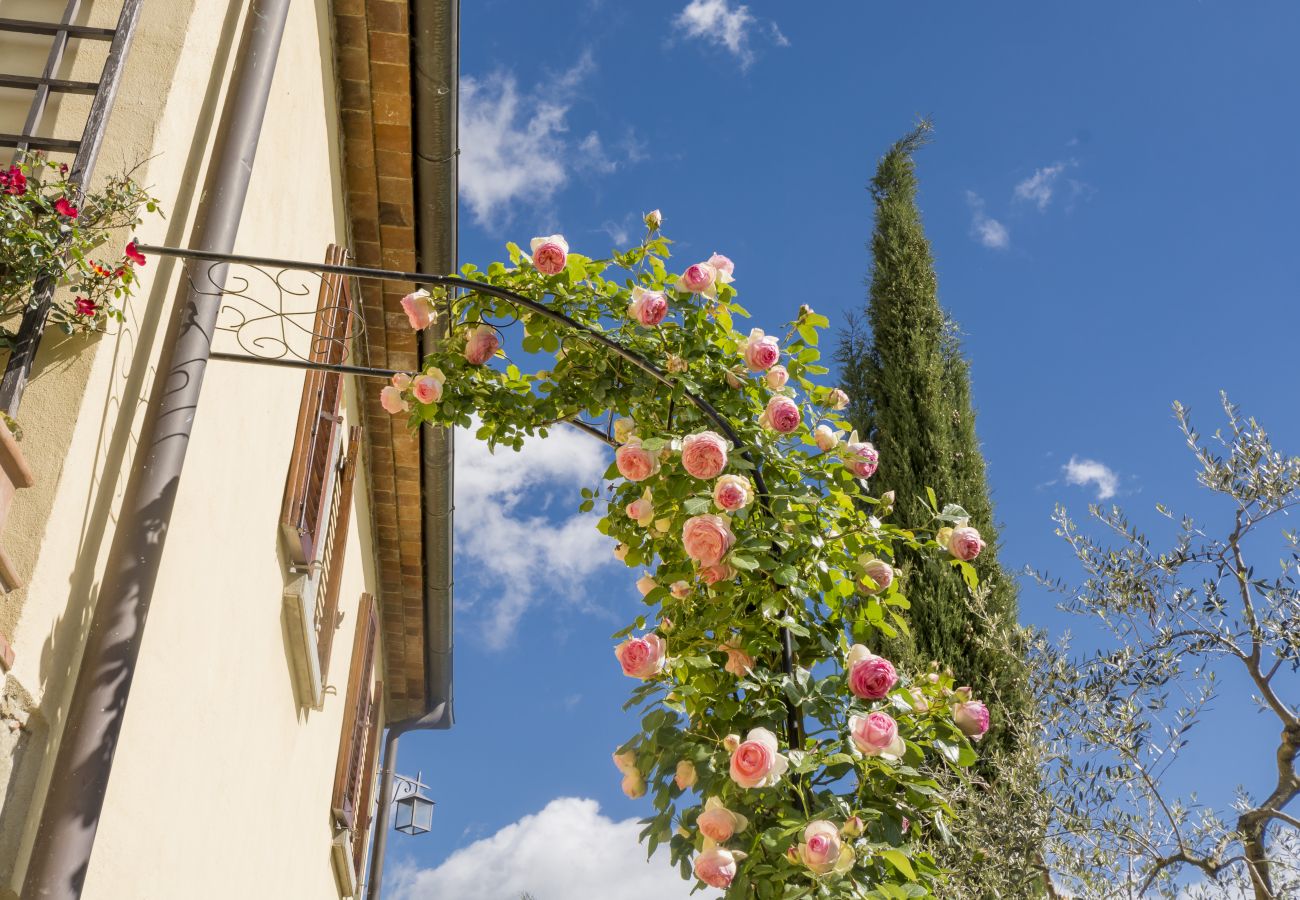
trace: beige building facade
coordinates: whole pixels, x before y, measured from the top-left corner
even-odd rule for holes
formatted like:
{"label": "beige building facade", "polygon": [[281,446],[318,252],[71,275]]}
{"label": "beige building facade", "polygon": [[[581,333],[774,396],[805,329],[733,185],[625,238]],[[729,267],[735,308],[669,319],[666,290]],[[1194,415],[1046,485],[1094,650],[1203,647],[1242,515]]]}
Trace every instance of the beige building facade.
{"label": "beige building facade", "polygon": [[[429,634],[420,444],[377,407],[375,379],[214,360],[208,364],[107,788],[80,896],[102,900],[225,897],[319,898],[361,896],[385,725],[426,714],[436,700],[427,685],[432,649],[450,636]],[[16,417],[25,436],[5,450],[25,472],[0,523],[0,544],[14,580],[0,605],[0,898],[21,896],[66,722],[81,657],[138,447],[171,308],[186,288],[187,268],[181,260],[151,254],[122,323],[89,340],[48,331]],[[408,3],[403,0],[293,0],[289,9],[234,252],[310,261],[347,261],[411,271],[417,267]],[[92,182],[134,167],[167,216],[148,216],[133,236],[142,245],[187,247],[204,208],[208,170],[246,28],[250,0],[145,0]],[[259,301],[289,304],[291,353],[312,359],[311,327],[320,328],[319,310],[346,296],[356,325],[345,330],[353,362],[402,370],[416,366],[416,347],[395,302],[409,285],[296,273],[291,293],[246,291]],[[50,36],[0,33],[0,71],[40,76]],[[299,484],[324,511],[305,555],[284,523],[295,494],[295,472],[318,473]],[[43,134],[77,135],[86,119],[89,96],[54,97],[41,124]],[[95,81],[104,62],[105,43],[73,41],[58,77]],[[63,0],[0,0],[0,18],[58,20]],[[26,116],[31,92],[0,87],[0,133],[16,133]],[[83,2],[74,22],[112,29],[123,0]],[[241,354],[240,339],[221,331],[216,349]]]}

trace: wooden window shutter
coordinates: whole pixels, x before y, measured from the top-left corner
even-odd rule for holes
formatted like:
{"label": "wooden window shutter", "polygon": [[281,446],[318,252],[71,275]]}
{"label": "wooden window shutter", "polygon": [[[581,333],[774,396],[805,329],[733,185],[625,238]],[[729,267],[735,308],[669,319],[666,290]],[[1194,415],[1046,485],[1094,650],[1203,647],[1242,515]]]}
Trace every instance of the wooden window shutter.
{"label": "wooden window shutter", "polygon": [[[370,715],[367,727],[366,748],[363,767],[361,773],[362,784],[352,836],[352,846],[353,860],[358,879],[361,880],[365,849],[365,840],[370,826],[376,763],[380,725],[380,704],[376,698],[370,705]],[[374,683],[374,698],[383,697],[382,681]]]}
{"label": "wooden window shutter", "polygon": [[373,677],[377,651],[378,621],[374,598],[368,594],[363,594],[359,605],[351,666],[331,806],[337,822],[347,828],[363,832],[367,801],[362,795],[370,778],[373,754],[369,746],[371,733],[378,730],[378,698]]}
{"label": "wooden window shutter", "polygon": [[[343,377],[340,373],[311,370],[305,376],[293,447],[280,518],[282,535],[287,553],[293,563],[304,568],[317,561],[323,551],[330,507],[326,493],[341,422],[340,414],[343,392]],[[353,316],[353,301],[349,279],[339,274],[324,274],[322,278],[309,353],[310,361],[338,364],[347,359]],[[326,264],[341,265],[346,261],[346,250],[336,245],[329,245]]]}
{"label": "wooden window shutter", "polygon": [[362,428],[353,425],[349,432],[346,455],[329,505],[331,509],[324,555],[320,557],[322,582],[317,594],[314,620],[316,631],[315,635],[320,675],[323,684],[328,677],[333,639],[339,620],[338,604],[351,515],[351,505],[356,469],[358,463]]}

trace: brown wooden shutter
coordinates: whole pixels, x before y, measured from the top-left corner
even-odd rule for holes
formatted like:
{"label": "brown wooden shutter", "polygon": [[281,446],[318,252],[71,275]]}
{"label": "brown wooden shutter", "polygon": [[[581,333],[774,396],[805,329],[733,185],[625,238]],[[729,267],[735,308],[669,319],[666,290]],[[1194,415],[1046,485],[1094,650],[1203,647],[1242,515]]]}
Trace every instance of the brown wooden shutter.
{"label": "brown wooden shutter", "polygon": [[328,679],[333,639],[339,620],[338,606],[351,514],[351,505],[356,468],[358,463],[362,428],[358,426],[351,426],[346,454],[330,506],[331,510],[327,544],[321,561],[322,583],[318,591],[315,615],[316,638],[319,668],[322,684]]}
{"label": "brown wooden shutter", "polygon": [[367,728],[366,749],[363,768],[361,773],[362,785],[353,828],[352,841],[353,860],[358,879],[361,879],[365,848],[365,839],[371,823],[371,812],[378,741],[380,730],[380,705],[377,698],[383,697],[382,681],[374,683],[374,698],[370,705],[371,712]]}
{"label": "brown wooden shutter", "polygon": [[[306,374],[297,422],[295,438],[282,506],[281,527],[287,554],[298,566],[307,566],[320,559],[328,523],[329,507],[325,494],[341,421],[340,411],[343,393],[343,376],[338,373],[311,370]],[[310,361],[339,364],[347,358],[353,315],[353,301],[349,280],[342,275],[324,274],[322,279],[309,354]],[[326,264],[339,265],[346,261],[346,250],[336,245],[329,245]]]}
{"label": "brown wooden shutter", "polygon": [[359,605],[350,674],[331,806],[339,825],[357,830],[364,813],[361,796],[369,774],[367,747],[372,720],[376,717],[377,698],[373,677],[377,651],[378,623],[374,599],[370,594],[364,594]]}

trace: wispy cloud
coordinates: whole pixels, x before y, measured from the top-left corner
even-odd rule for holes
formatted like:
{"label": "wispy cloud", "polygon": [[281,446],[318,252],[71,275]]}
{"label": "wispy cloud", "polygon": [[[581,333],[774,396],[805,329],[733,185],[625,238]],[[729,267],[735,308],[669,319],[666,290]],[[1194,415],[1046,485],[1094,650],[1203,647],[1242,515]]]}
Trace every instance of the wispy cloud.
{"label": "wispy cloud", "polygon": [[576,513],[579,488],[596,485],[610,462],[605,446],[574,430],[559,426],[546,439],[528,439],[519,453],[499,446],[494,454],[469,431],[458,431],[456,447],[456,544],[459,599],[476,598],[466,609],[490,648],[501,649],[509,645],[523,616],[549,588],[559,583],[569,587],[568,602],[580,604],[585,600],[578,586],[603,568],[620,566],[612,557],[610,540],[596,531],[594,517]]}
{"label": "wispy cloud", "polygon": [[1053,165],[1037,169],[1033,174],[1016,184],[1013,193],[1013,199],[1030,202],[1036,205],[1039,211],[1045,211],[1050,204],[1056,187],[1056,183],[1061,175],[1072,162],[1058,162]]}
{"label": "wispy cloud", "polygon": [[971,235],[982,245],[991,249],[1004,250],[1010,246],[1010,236],[1007,227],[996,219],[989,217],[985,211],[985,202],[979,194],[968,190],[965,195],[972,214]]}
{"label": "wispy cloud", "polygon": [[742,68],[746,68],[753,62],[754,56],[751,46],[751,36],[763,27],[773,43],[782,47],[789,46],[789,41],[774,22],[766,23],[766,27],[750,12],[748,6],[741,4],[732,5],[728,0],[692,0],[673,20],[674,26],[685,33],[687,37],[699,39],[724,48],[740,62]]}
{"label": "wispy cloud", "polygon": [[[453,897],[459,900],[499,900],[530,894],[540,900],[556,898],[600,898],[604,900],[688,900],[695,884],[682,879],[676,867],[669,865],[663,850],[648,862],[636,838],[642,827],[634,818],[616,822],[601,814],[597,801],[579,798],[558,798],[541,810],[457,851],[436,868],[422,869],[409,862],[394,866],[390,889],[393,900],[420,900],[431,897]],[[708,890],[695,897],[712,900],[720,895]]]}
{"label": "wispy cloud", "polygon": [[1098,461],[1071,456],[1070,461],[1061,468],[1067,485],[1086,486],[1091,485],[1095,486],[1098,500],[1108,500],[1116,495],[1119,485],[1119,476],[1115,471]]}
{"label": "wispy cloud", "polygon": [[502,70],[480,78],[467,76],[461,80],[460,115],[460,192],[478,225],[493,227],[508,223],[518,205],[545,207],[576,171],[607,174],[617,168],[620,160],[609,153],[598,133],[592,130],[576,142],[569,137],[569,114],[580,87],[596,68],[588,51],[568,70],[547,81],[544,92],[538,87],[522,88],[513,72]]}

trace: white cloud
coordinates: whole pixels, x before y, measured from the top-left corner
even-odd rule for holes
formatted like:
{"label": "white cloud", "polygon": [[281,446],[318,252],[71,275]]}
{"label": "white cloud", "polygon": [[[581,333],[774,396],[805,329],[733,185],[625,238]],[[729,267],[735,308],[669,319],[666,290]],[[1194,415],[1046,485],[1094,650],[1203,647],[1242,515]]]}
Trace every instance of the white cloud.
{"label": "white cloud", "polygon": [[[753,53],[750,47],[750,39],[759,22],[749,11],[748,6],[741,4],[733,5],[727,0],[693,0],[674,18],[674,25],[689,37],[701,39],[724,48],[740,61],[742,68],[747,67],[753,60]],[[789,41],[775,23],[767,23],[767,30],[772,42],[781,47],[789,46]]]}
{"label": "white cloud", "polygon": [[[475,613],[489,647],[503,649],[512,638],[520,619],[544,592],[563,585],[566,602],[582,604],[581,583],[604,567],[620,565],[612,557],[610,540],[596,531],[594,517],[576,512],[580,487],[597,486],[609,462],[609,451],[596,440],[564,425],[552,429],[547,438],[528,439],[519,453],[499,446],[494,454],[468,430],[457,432],[455,464],[456,495],[455,512],[457,567],[463,598],[471,593],[480,598],[468,608]],[[548,514],[547,506],[553,494],[561,514]]]}
{"label": "white cloud", "polygon": [[1008,249],[1010,242],[1009,231],[1001,222],[988,216],[985,212],[985,204],[983,199],[973,191],[966,191],[966,198],[972,212],[971,235],[984,246],[991,249]]}
{"label": "white cloud", "polygon": [[1096,486],[1098,500],[1105,500],[1114,497],[1119,487],[1119,477],[1117,473],[1102,463],[1094,460],[1080,459],[1072,455],[1069,462],[1062,467],[1067,485],[1087,486],[1091,484]]}
{"label": "white cloud", "polygon": [[578,88],[596,67],[588,51],[568,70],[546,81],[545,88],[522,89],[513,73],[503,70],[481,78],[465,76],[461,80],[459,190],[478,224],[491,227],[508,222],[517,204],[541,206],[550,202],[576,169],[608,175],[619,163],[608,155],[598,132],[590,132],[576,143],[569,138],[568,116]]}
{"label": "white cloud", "polygon": [[1052,199],[1056,181],[1069,164],[1065,162],[1058,162],[1053,165],[1035,170],[1033,174],[1016,185],[1013,192],[1013,199],[1034,203],[1040,211],[1045,211]]}
{"label": "white cloud", "polygon": [[[456,851],[435,869],[419,869],[410,862],[393,866],[388,894],[394,900],[423,900],[440,896],[462,900],[514,900],[526,892],[538,900],[571,900],[575,898],[599,898],[603,900],[688,900],[694,883],[683,880],[678,869],[670,865],[662,851],[648,862],[636,836],[642,828],[634,818],[616,822],[600,814],[598,802],[590,799],[561,798],[551,801],[541,812],[525,817],[490,836]],[[705,900],[718,897],[714,891],[694,895]]]}

